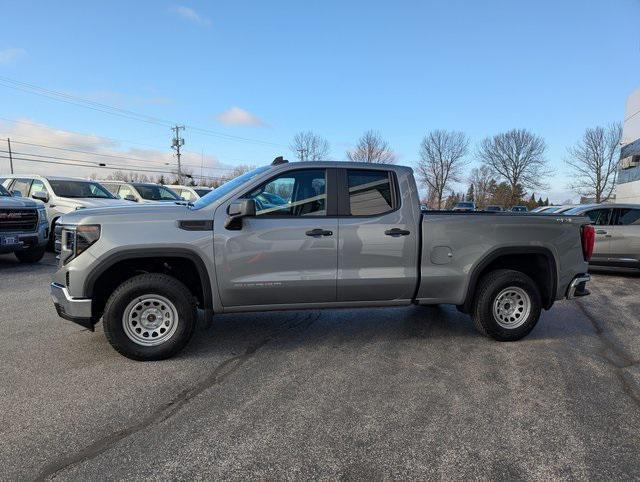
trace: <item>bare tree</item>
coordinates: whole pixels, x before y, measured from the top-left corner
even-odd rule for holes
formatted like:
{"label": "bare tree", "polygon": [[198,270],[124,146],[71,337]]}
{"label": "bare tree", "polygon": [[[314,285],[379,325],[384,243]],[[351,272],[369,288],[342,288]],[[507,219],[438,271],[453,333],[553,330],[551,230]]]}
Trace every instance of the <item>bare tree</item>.
{"label": "bare tree", "polygon": [[478,157],[501,178],[506,181],[512,192],[511,203],[517,203],[518,189],[519,184],[523,190],[533,190],[546,188],[545,178],[551,174],[545,159],[546,144],[542,138],[524,129],[514,129],[507,132],[486,138],[482,141],[478,150]]}
{"label": "bare tree", "polygon": [[394,163],[396,159],[396,155],[391,149],[388,143],[382,138],[378,132],[370,130],[362,135],[354,149],[346,152],[347,158],[351,161],[357,162],[378,163]]}
{"label": "bare tree", "polygon": [[620,142],[622,135],[622,126],[618,122],[605,127],[590,128],[585,131],[581,140],[568,149],[568,157],[565,161],[570,169],[572,182],[570,184],[570,188],[582,196],[594,198],[596,203],[604,202],[610,198],[615,186],[617,169],[620,152]]}
{"label": "bare tree", "polygon": [[474,191],[475,201],[478,207],[484,208],[489,204],[492,196],[495,184],[495,174],[487,165],[481,165],[480,167],[472,169],[468,181],[472,185],[474,186]]}
{"label": "bare tree", "polygon": [[420,158],[417,168],[421,180],[434,194],[436,201],[437,208],[441,210],[445,190],[449,189],[451,184],[462,180],[463,169],[467,163],[465,157],[468,152],[469,140],[463,132],[453,132],[442,130],[436,130],[426,134],[421,143],[420,152]]}
{"label": "bare tree", "polygon": [[329,159],[329,154],[330,150],[329,143],[326,139],[310,131],[296,133],[290,146],[291,150],[299,161],[324,161]]}

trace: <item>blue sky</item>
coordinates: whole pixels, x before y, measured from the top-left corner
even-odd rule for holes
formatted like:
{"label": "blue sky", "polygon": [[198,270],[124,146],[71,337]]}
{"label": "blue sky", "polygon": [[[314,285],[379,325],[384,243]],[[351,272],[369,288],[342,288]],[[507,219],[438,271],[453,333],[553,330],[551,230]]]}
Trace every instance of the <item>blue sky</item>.
{"label": "blue sky", "polygon": [[[399,163],[414,165],[423,133],[436,128],[463,130],[475,144],[484,137],[512,128],[526,128],[547,139],[549,162],[557,170],[549,193],[559,201],[568,197],[563,162],[567,146],[575,142],[586,127],[623,120],[625,98],[640,85],[640,1],[632,0],[590,2],[566,1],[442,1],[438,2],[312,1],[235,2],[13,2],[0,30],[0,76],[25,82],[177,122],[198,126],[217,132],[271,142],[266,144],[224,139],[186,130],[186,148],[198,154],[204,151],[207,165],[262,164],[281,154],[292,157],[287,147],[295,132],[310,129],[329,139],[334,159],[344,159],[346,151],[366,129],[379,130],[399,155]],[[0,86],[0,121],[22,119],[42,125],[32,133],[25,125],[17,135],[14,124],[5,122],[1,133],[53,140],[42,131],[47,127],[136,142],[112,142],[99,148],[138,153],[137,148],[167,152],[170,133],[163,127],[111,116]],[[8,168],[0,158],[0,171]]]}

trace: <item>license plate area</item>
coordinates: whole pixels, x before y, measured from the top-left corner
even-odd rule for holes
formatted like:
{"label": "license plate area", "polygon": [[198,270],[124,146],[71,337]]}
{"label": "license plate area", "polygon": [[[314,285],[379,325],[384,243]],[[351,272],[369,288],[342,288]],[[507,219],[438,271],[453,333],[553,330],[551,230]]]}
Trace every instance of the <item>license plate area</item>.
{"label": "license plate area", "polygon": [[0,236],[0,245],[3,246],[15,246],[20,245],[22,244],[17,236]]}

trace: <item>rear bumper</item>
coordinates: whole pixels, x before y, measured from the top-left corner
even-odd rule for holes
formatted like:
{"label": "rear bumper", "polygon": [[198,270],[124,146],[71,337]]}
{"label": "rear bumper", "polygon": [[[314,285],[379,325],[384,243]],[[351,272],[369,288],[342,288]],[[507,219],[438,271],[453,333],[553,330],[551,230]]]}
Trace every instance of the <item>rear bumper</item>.
{"label": "rear bumper", "polygon": [[92,300],[85,298],[75,298],[71,297],[66,287],[57,283],[51,283],[51,295],[54,305],[59,316],[65,319],[73,322],[90,329],[93,330],[94,324],[92,317]]}
{"label": "rear bumper", "polygon": [[586,287],[586,283],[590,281],[590,274],[580,274],[575,277],[567,289],[566,298],[571,299],[578,297],[586,296],[590,294],[589,290]]}

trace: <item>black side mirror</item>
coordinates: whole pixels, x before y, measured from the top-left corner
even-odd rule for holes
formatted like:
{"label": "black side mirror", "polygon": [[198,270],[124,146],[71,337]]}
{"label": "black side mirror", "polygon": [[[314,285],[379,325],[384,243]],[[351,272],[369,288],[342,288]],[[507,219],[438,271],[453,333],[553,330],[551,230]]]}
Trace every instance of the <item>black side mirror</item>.
{"label": "black side mirror", "polygon": [[46,203],[49,201],[49,197],[47,193],[44,191],[37,191],[32,194],[32,198],[43,202]]}
{"label": "black side mirror", "polygon": [[243,199],[232,202],[227,209],[228,216],[225,224],[225,228],[231,230],[239,230],[242,226],[242,218],[256,215],[256,209],[255,200],[251,199]]}
{"label": "black side mirror", "polygon": [[21,191],[16,190],[12,190],[11,193],[13,197],[23,197]]}
{"label": "black side mirror", "polygon": [[124,198],[125,200],[134,202],[138,202],[137,198],[133,195],[131,194],[127,194]]}

